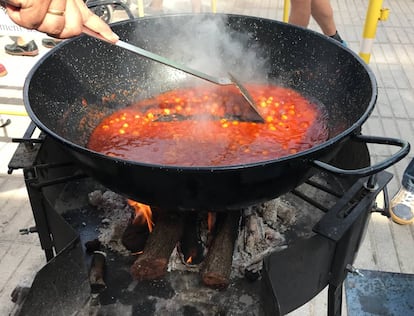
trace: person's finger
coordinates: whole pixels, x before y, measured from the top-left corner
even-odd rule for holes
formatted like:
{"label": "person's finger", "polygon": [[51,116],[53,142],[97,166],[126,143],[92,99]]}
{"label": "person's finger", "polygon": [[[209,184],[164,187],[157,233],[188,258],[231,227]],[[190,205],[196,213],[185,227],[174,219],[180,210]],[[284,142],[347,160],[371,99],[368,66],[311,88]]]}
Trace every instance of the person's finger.
{"label": "person's finger", "polygon": [[31,6],[31,2],[30,4],[27,0],[2,0],[8,5],[10,5],[18,8]]}
{"label": "person's finger", "polygon": [[[60,38],[65,38],[72,37],[78,35],[82,33],[85,22],[92,18],[93,24],[92,22],[93,31],[99,33],[102,31],[106,34],[105,37],[112,41],[116,41],[118,38],[112,31],[108,25],[95,15],[89,9],[82,0],[66,0],[65,25],[61,33],[54,35]],[[94,16],[97,20],[93,20]]]}
{"label": "person's finger", "polygon": [[44,18],[41,24],[38,28],[38,31],[43,32],[55,37],[62,33],[66,23],[66,0],[51,0],[49,7]]}
{"label": "person's finger", "polygon": [[91,30],[99,34],[104,38],[110,42],[114,43],[118,41],[119,40],[119,36],[113,32],[109,25],[102,21],[98,16],[94,15],[88,17],[87,21],[84,22],[84,25]]}
{"label": "person's finger", "polygon": [[44,0],[40,1],[9,1],[7,5],[7,12],[11,20],[12,20],[17,24],[23,27],[30,29],[37,29],[41,25],[44,18],[49,7],[51,0]]}
{"label": "person's finger", "polygon": [[119,39],[118,35],[113,32],[109,25],[91,11],[82,0],[73,0],[78,7],[82,14],[83,21],[83,25],[95,32],[99,34],[107,40],[114,43]]}
{"label": "person's finger", "polygon": [[61,32],[58,36],[60,38],[67,38],[79,35],[83,32],[82,31],[83,19],[82,14],[79,9],[74,0],[66,0],[65,21],[65,25]]}
{"label": "person's finger", "polygon": [[111,42],[116,42],[119,38],[106,23],[93,13],[82,0],[8,0],[7,9],[9,17],[16,23],[21,26],[30,29],[36,29],[57,38],[66,38],[76,36],[81,34],[84,26],[99,34],[107,40]]}

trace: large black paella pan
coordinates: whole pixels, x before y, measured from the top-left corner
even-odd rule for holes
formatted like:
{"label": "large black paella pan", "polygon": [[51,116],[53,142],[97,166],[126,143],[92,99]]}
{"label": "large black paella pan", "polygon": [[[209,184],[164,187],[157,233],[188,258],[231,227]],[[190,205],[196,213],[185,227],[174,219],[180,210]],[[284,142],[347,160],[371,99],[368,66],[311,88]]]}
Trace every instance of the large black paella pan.
{"label": "large black paella pan", "polygon": [[[175,89],[198,83],[199,79],[86,36],[68,40],[44,56],[30,72],[24,87],[24,100],[29,115],[39,128],[56,140],[77,160],[85,171],[111,189],[143,203],[172,209],[197,210],[225,210],[249,205],[274,198],[290,190],[310,177],[317,167],[344,174],[348,173],[363,176],[379,172],[408,154],[409,146],[406,142],[394,139],[363,137],[359,136],[361,125],[366,121],[373,109],[377,98],[377,86],[372,72],[355,54],[338,43],[317,33],[275,21],[253,17],[221,14],[211,15],[186,14],[158,17],[151,17],[117,23],[112,26],[120,38],[158,54],[178,61],[217,76],[230,70],[245,82],[269,82],[293,89],[321,103],[327,115],[328,139],[306,150],[278,158],[224,166],[190,166],[168,165],[126,160],[92,151],[86,147],[92,131],[104,117],[135,102]],[[388,160],[372,167],[350,171],[334,169],[327,164],[349,138],[363,141],[395,145],[402,148]]]}

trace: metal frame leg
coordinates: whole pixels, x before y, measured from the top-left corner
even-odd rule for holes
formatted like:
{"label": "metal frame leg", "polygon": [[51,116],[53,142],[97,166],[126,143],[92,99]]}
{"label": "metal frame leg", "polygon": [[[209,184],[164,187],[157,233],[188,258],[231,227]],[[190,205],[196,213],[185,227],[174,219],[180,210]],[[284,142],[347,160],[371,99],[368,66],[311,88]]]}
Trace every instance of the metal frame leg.
{"label": "metal frame leg", "polygon": [[330,284],[328,290],[328,316],[340,316],[342,311],[342,302],[343,284],[341,284],[338,287]]}

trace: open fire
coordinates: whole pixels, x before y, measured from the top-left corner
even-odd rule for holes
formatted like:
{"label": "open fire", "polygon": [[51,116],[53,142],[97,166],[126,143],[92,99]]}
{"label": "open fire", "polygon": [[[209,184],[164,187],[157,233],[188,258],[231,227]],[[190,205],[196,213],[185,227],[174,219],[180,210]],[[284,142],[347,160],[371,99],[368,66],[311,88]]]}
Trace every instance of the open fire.
{"label": "open fire", "polygon": [[134,210],[134,215],[132,221],[132,225],[136,225],[138,226],[143,225],[147,225],[149,232],[152,232],[154,224],[152,220],[152,212],[150,206],[128,199],[128,203]]}
{"label": "open fire", "polygon": [[196,213],[192,212],[180,213],[168,212],[158,209],[153,210],[147,205],[130,200],[110,191],[94,191],[89,194],[89,202],[102,211],[102,221],[100,226],[99,242],[104,246],[126,256],[132,255],[137,257],[131,268],[131,275],[138,281],[158,279],[164,277],[167,271],[186,270],[199,273],[203,284],[214,288],[223,289],[229,285],[232,277],[241,277],[258,278],[262,266],[262,261],[265,256],[278,249],[286,247],[284,233],[288,227],[294,225],[296,215],[292,205],[280,198],[253,207],[231,212],[214,212]]}

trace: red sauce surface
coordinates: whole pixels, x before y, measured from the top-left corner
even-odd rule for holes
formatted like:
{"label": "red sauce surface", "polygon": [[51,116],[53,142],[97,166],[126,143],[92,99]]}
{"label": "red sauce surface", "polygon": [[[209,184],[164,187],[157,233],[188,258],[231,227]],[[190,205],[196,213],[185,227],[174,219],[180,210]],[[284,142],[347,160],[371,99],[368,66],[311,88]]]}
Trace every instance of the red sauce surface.
{"label": "red sauce surface", "polygon": [[202,87],[174,90],[162,94],[150,100],[144,100],[115,112],[102,120],[90,136],[88,148],[107,155],[129,160],[154,164],[181,166],[223,166],[243,164],[269,160],[296,153],[311,148],[327,139],[326,117],[320,107],[293,90],[273,85],[246,85],[266,123],[258,123],[240,120],[243,115],[243,99],[237,89],[233,87],[208,88]]}

